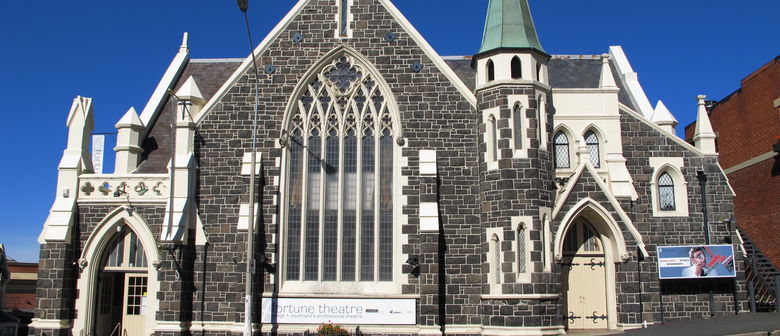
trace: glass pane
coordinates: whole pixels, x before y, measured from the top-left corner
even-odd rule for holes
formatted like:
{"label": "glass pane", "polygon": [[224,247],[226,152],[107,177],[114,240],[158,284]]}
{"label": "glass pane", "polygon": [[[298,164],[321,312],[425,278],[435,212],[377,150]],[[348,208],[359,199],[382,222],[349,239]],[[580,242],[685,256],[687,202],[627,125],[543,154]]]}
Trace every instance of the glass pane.
{"label": "glass pane", "polygon": [[300,250],[301,228],[302,194],[302,166],[303,140],[300,135],[300,131],[296,131],[290,142],[290,155],[288,192],[289,196],[288,205],[287,238],[287,251],[286,260],[287,270],[286,275],[288,280],[300,280]]}
{"label": "glass pane", "polygon": [[490,132],[491,150],[491,160],[495,161],[498,160],[498,141],[497,124],[495,119],[492,116],[489,121],[489,127],[491,128]]}
{"label": "glass pane", "polygon": [[362,194],[361,192],[362,202],[361,212],[360,253],[361,257],[360,262],[361,267],[360,276],[360,281],[374,281],[374,250],[375,246],[374,239],[374,210],[375,198],[374,179],[375,153],[374,146],[375,142],[372,135],[368,135],[362,138]]}
{"label": "glass pane", "polygon": [[500,253],[501,253],[500,248],[500,241],[496,235],[492,236],[493,252],[493,266],[494,280],[496,284],[500,284],[501,275]]}
{"label": "glass pane", "polygon": [[356,243],[356,219],[357,187],[357,139],[354,135],[354,131],[352,129],[344,140],[344,163],[343,167],[344,171],[343,196],[343,226],[342,249],[342,281],[355,281]]}
{"label": "glass pane", "polygon": [[307,200],[306,234],[305,241],[304,280],[318,280],[319,258],[319,218],[320,196],[320,171],[322,166],[320,137],[316,135],[309,137],[308,169]]}
{"label": "glass pane", "polygon": [[513,111],[514,131],[515,129],[514,137],[515,149],[522,149],[522,114],[522,110],[520,106],[516,106]]}
{"label": "glass pane", "polygon": [[556,168],[570,168],[569,159],[569,144],[568,139],[564,133],[558,132],[555,137],[555,156]]}
{"label": "glass pane", "polygon": [[338,212],[339,178],[339,138],[334,130],[332,130],[326,141],[325,186],[325,191],[323,194],[325,198],[325,215],[323,245],[323,280],[332,281],[336,281],[338,250]]}
{"label": "glass pane", "polygon": [[600,168],[600,163],[599,142],[597,136],[592,132],[587,132],[585,140],[586,140],[586,144],[590,152],[590,161],[592,165],[596,168]]}
{"label": "glass pane", "polygon": [[518,231],[517,241],[518,247],[518,269],[519,273],[526,273],[526,262],[527,264],[526,255],[526,231],[525,227],[521,227]]}
{"label": "glass pane", "polygon": [[341,28],[341,32],[340,32],[342,37],[347,36],[348,26],[348,0],[342,0],[341,3],[341,23],[340,21]]}
{"label": "glass pane", "polygon": [[671,177],[668,173],[664,173],[659,177],[658,184],[659,195],[660,209],[666,211],[671,211],[676,209],[675,203],[674,186],[673,181]]}
{"label": "glass pane", "polygon": [[392,211],[393,205],[392,187],[393,179],[393,141],[387,130],[380,140],[380,199],[379,256],[379,281],[392,281],[392,269],[393,233],[392,225],[393,221]]}

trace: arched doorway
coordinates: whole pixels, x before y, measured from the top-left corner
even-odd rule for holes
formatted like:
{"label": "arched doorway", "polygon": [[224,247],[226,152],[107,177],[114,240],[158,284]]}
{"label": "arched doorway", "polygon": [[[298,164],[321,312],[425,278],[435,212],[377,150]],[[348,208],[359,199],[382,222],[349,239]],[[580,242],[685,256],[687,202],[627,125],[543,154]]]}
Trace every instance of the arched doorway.
{"label": "arched doorway", "polygon": [[98,271],[97,294],[92,304],[95,313],[94,336],[141,335],[145,332],[145,322],[149,302],[148,288],[149,284],[148,273],[148,262],[144,248],[136,233],[126,227],[118,226],[118,232],[106,247],[101,257],[101,263]]}
{"label": "arched doorway", "polygon": [[609,329],[609,315],[607,289],[607,279],[608,263],[604,241],[594,225],[584,217],[578,217],[570,225],[563,242],[562,268],[565,321],[567,329]]}

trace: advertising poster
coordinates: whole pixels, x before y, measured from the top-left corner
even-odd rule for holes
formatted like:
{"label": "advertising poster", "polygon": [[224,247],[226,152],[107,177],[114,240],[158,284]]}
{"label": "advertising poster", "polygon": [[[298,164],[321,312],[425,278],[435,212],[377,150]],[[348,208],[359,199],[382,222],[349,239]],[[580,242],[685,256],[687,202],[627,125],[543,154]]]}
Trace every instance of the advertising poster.
{"label": "advertising poster", "polygon": [[658,246],[658,269],[660,279],[684,279],[707,278],[730,278],[736,276],[734,264],[734,254],[732,245],[692,245],[688,246]]}
{"label": "advertising poster", "polygon": [[262,298],[262,323],[297,324],[318,324],[328,322],[340,324],[373,325],[416,325],[416,299],[331,299],[309,298]]}

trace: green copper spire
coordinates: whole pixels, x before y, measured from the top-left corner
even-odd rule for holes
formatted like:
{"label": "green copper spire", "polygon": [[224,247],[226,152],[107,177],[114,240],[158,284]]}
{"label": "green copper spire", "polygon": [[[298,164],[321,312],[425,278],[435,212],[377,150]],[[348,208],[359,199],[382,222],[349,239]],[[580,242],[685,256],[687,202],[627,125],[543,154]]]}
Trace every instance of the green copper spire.
{"label": "green copper spire", "polygon": [[539,51],[545,53],[539,41],[535,28],[527,0],[489,0],[489,4],[483,38],[482,46],[479,53],[481,53],[501,48],[531,48]]}

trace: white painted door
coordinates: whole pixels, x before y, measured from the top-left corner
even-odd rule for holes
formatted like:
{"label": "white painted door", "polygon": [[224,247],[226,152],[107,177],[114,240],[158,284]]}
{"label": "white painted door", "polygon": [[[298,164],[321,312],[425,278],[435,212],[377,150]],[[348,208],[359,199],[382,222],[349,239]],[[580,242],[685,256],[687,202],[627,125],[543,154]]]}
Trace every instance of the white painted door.
{"label": "white painted door", "polygon": [[130,273],[126,273],[125,282],[124,310],[122,328],[123,329],[122,336],[140,336],[144,334],[145,324],[145,319],[147,296],[147,276]]}
{"label": "white painted door", "polygon": [[597,233],[587,221],[579,218],[569,230],[564,243],[564,258],[562,263],[563,269],[566,313],[564,317],[568,329],[608,329],[607,314],[606,282],[605,261],[602,242]]}

